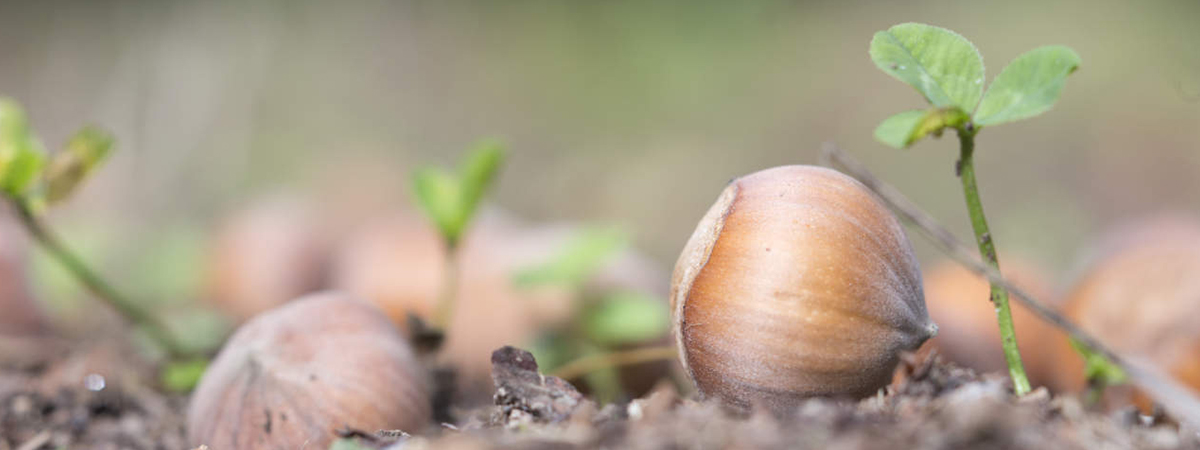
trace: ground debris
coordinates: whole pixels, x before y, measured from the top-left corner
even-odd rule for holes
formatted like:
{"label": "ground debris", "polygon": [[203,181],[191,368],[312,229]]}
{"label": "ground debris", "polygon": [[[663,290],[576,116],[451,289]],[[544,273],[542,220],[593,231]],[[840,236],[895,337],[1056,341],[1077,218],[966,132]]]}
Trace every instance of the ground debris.
{"label": "ground debris", "polygon": [[498,409],[492,423],[516,426],[531,423],[558,423],[570,418],[572,414],[584,401],[583,395],[567,381],[556,377],[544,375],[538,372],[538,366],[531,353],[511,346],[507,346],[492,352],[492,376],[495,388],[494,401]]}

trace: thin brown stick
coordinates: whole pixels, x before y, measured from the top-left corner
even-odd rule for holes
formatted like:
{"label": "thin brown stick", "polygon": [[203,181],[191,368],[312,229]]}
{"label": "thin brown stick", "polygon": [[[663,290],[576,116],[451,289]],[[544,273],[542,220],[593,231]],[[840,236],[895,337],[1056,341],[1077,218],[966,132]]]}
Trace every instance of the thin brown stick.
{"label": "thin brown stick", "polygon": [[861,163],[832,143],[825,143],[822,147],[821,158],[822,166],[839,166],[874,192],[904,220],[914,226],[946,254],[965,267],[1008,290],[1017,300],[1035,313],[1038,317],[1061,329],[1073,338],[1119,366],[1127,373],[1131,382],[1141,388],[1177,419],[1194,427],[1200,427],[1200,400],[1187,388],[1153,365],[1146,362],[1120,355],[1056,311],[1001,276],[999,272],[984,264],[972,249],[960,240],[944,226],[897,190],[874,175]]}
{"label": "thin brown stick", "polygon": [[568,380],[574,379],[592,372],[609,367],[617,367],[661,360],[670,360],[676,357],[675,345],[665,346],[643,347],[630,350],[617,351],[587,356],[572,361],[554,370],[551,375]]}

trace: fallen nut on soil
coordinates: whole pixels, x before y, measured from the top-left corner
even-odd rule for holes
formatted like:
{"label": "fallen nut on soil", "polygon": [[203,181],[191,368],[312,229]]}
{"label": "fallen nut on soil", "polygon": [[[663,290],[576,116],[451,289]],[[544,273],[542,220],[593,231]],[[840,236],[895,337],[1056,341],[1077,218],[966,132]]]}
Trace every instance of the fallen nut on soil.
{"label": "fallen nut on soil", "polygon": [[337,293],[320,293],[304,297],[251,319],[235,333],[210,366],[192,397],[187,417],[190,444],[226,449],[243,448],[327,448],[338,428],[349,427],[368,430],[395,429],[418,432],[430,422],[428,383],[409,346],[387,317],[373,306]]}
{"label": "fallen nut on soil", "polygon": [[[1200,392],[1200,324],[1197,313],[1200,304],[1200,220],[1190,216],[1166,215],[1141,220],[1114,231],[1101,241],[1102,253],[1068,293],[1064,309],[1066,315],[1085,330],[1096,335],[1105,344],[1122,353],[1138,356],[1161,367],[1194,391]],[[1085,385],[1082,359],[1063,337],[1056,344],[1059,383],[1069,390],[1081,391]],[[1109,389],[1106,401],[1110,407],[1119,407],[1129,402],[1129,389]],[[1136,394],[1133,399],[1145,411],[1150,412],[1150,401]]]}
{"label": "fallen nut on soil", "polygon": [[768,169],[732,181],[701,221],[679,257],[673,277],[671,298],[675,333],[682,362],[701,394],[741,408],[758,403],[778,411],[792,408],[805,396],[866,397],[889,383],[901,351],[914,349],[937,332],[926,312],[918,264],[903,230],[891,213],[860,183],[834,170],[808,166],[790,166]]}

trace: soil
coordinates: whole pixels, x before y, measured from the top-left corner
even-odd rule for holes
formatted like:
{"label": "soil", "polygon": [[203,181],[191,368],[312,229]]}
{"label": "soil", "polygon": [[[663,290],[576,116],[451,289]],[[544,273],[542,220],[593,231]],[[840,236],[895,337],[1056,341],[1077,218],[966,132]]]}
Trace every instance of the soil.
{"label": "soil", "polygon": [[[1089,410],[1073,397],[1055,397],[1042,390],[1017,400],[1001,375],[980,375],[933,358],[919,361],[909,356],[898,370],[895,382],[875,396],[859,401],[812,399],[805,402],[784,418],[762,410],[734,411],[715,403],[681,398],[672,385],[664,382],[648,396],[626,404],[598,406],[561,379],[540,374],[530,353],[506,346],[493,355],[493,375],[497,388],[494,405],[460,414],[457,425],[446,424],[417,438],[398,431],[329,430],[367,448],[544,449],[605,448],[654,449],[695,448],[764,449],[784,448],[813,449],[1200,449],[1200,436],[1165,419],[1142,416],[1133,409],[1104,413]],[[184,449],[184,397],[160,392],[142,376],[145,367],[118,365],[126,374],[109,375],[102,384],[86,370],[66,370],[62,367],[95,367],[96,358],[118,359],[122,352],[93,347],[88,350],[53,354],[52,360],[0,367],[0,450],[71,449]]]}

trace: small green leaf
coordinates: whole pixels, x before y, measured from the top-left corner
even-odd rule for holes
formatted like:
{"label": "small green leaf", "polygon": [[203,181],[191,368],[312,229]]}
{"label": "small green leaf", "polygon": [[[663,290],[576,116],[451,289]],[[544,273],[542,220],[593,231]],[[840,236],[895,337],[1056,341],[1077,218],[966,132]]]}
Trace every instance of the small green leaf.
{"label": "small green leaf", "polygon": [[1070,337],[1069,341],[1071,346],[1083,357],[1085,364],[1085,378],[1102,386],[1108,386],[1120,384],[1127,381],[1127,374],[1118,366],[1099,353],[1089,348],[1082,343]]}
{"label": "small green leaf", "polygon": [[501,145],[493,141],[485,141],[476,145],[456,175],[435,167],[428,167],[417,170],[413,175],[414,194],[421,209],[433,220],[446,242],[452,246],[456,245],[478,207],[481,199],[489,188],[503,160],[504,154]]}
{"label": "small green leaf", "polygon": [[1081,63],[1080,57],[1072,49],[1062,46],[1045,46],[1027,52],[1017,57],[993,80],[974,117],[974,122],[979,125],[992,125],[1020,120],[1040,115],[1050,109],[1058,99],[1067,76],[1075,71]]}
{"label": "small green leaf", "polygon": [[413,187],[415,195],[418,201],[418,205],[435,224],[444,239],[456,243],[463,227],[463,222],[459,216],[461,197],[461,189],[457,179],[449,173],[439,168],[421,168],[413,174]]}
{"label": "small green leaf", "polygon": [[372,447],[365,446],[355,439],[342,438],[331,443],[329,450],[372,450]]}
{"label": "small green leaf", "polygon": [[39,177],[45,164],[45,157],[40,142],[30,141],[14,155],[5,167],[3,175],[0,179],[0,187],[8,194],[15,197],[22,197],[28,189]]}
{"label": "small green leaf", "polygon": [[888,118],[876,128],[875,133],[876,139],[890,146],[897,148],[906,148],[921,139],[931,134],[940,137],[945,129],[957,127],[968,120],[967,114],[955,107],[947,108],[933,108],[926,110],[918,110],[903,112]]}
{"label": "small green leaf", "polygon": [[28,138],[28,123],[24,112],[19,103],[11,99],[0,97],[0,147],[5,146],[14,141],[23,142]]}
{"label": "small green leaf", "polygon": [[624,292],[612,295],[603,300],[593,303],[584,311],[581,324],[584,333],[590,341],[606,346],[641,343],[663,336],[668,331],[670,322],[668,307],[665,300],[637,293]]}
{"label": "small green leaf", "polygon": [[189,392],[194,389],[203,375],[207,368],[209,363],[207,359],[200,358],[188,360],[170,362],[163,367],[160,377],[163,386],[167,389],[174,392]]}
{"label": "small green leaf", "polygon": [[77,187],[109,154],[114,140],[111,135],[99,129],[92,127],[86,127],[74,135],[67,144],[65,149],[54,156],[45,174],[47,185],[46,200],[50,203],[56,203],[69,197]]}
{"label": "small green leaf", "polygon": [[983,93],[984,67],[982,58],[973,44],[960,35],[947,29],[916,23],[906,23],[897,25],[875,34],[870,45],[870,56],[878,67],[886,73],[916,88],[933,105],[939,107],[957,107],[964,111],[973,111]]}
{"label": "small green leaf", "polygon": [[542,264],[519,271],[514,278],[514,284],[520,287],[532,287],[548,285],[558,285],[572,287],[577,287],[588,281],[603,265],[613,255],[628,244],[627,234],[615,228],[593,227],[582,231],[563,247],[563,249],[550,260]]}
{"label": "small green leaf", "polygon": [[889,146],[899,149],[907,148],[913,141],[912,137],[916,129],[926,114],[926,110],[911,110],[896,114],[884,120],[874,131],[874,135],[877,140]]}
{"label": "small green leaf", "polygon": [[493,140],[484,140],[474,146],[474,149],[461,169],[459,176],[461,180],[465,219],[469,221],[475,212],[482,197],[490,187],[504,159],[504,152],[503,145]]}

